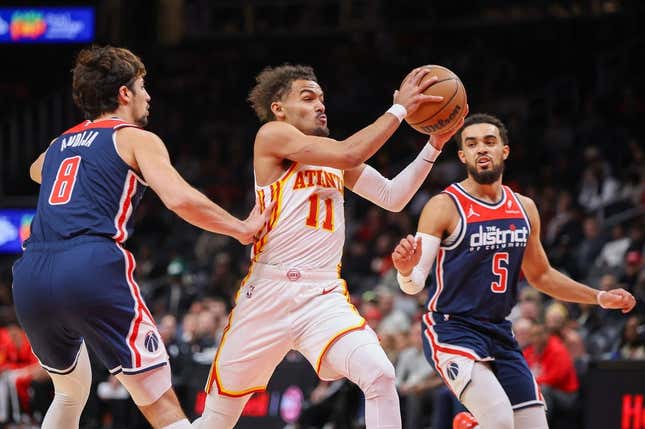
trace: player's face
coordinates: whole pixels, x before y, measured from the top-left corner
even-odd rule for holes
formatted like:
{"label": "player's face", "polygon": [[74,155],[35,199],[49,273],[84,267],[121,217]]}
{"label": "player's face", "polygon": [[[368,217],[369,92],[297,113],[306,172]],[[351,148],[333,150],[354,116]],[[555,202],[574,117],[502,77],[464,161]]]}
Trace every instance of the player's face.
{"label": "player's face", "polygon": [[144,85],[144,81],[142,77],[137,78],[132,86],[132,93],[131,110],[134,123],[144,128],[148,123],[149,109],[149,105],[151,98]]}
{"label": "player's face", "polygon": [[325,137],[329,135],[329,130],[327,126],[327,117],[325,113],[324,94],[320,86],[316,82],[307,80],[297,80],[292,83],[291,91],[279,102],[275,104],[274,113],[279,120],[284,120],[297,128],[305,134]]}
{"label": "player's face", "polygon": [[499,130],[495,125],[484,123],[470,125],[462,131],[461,138],[461,147],[458,153],[461,162],[466,165],[469,176],[473,178],[478,184],[491,184],[497,181],[501,178],[504,168],[504,162],[508,156],[509,152],[509,146],[505,145],[500,135]]}

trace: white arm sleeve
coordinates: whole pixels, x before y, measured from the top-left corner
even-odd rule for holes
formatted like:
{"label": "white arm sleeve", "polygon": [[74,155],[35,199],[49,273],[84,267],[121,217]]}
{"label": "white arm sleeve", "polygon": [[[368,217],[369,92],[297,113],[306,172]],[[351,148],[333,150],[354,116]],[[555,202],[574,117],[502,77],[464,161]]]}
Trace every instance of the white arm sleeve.
{"label": "white arm sleeve", "polygon": [[367,165],[361,173],[353,187],[353,192],[387,210],[397,212],[403,209],[418,190],[430,171],[434,162],[441,152],[434,148],[431,144],[427,143],[416,158],[394,178],[390,180],[384,177],[375,169]]}
{"label": "white arm sleeve", "polygon": [[425,233],[417,232],[416,237],[421,237],[421,243],[422,253],[420,261],[409,276],[404,276],[397,272],[397,279],[400,289],[407,294],[413,295],[419,293],[425,286],[426,280],[435,260],[439,247],[441,243],[441,239],[435,236]]}

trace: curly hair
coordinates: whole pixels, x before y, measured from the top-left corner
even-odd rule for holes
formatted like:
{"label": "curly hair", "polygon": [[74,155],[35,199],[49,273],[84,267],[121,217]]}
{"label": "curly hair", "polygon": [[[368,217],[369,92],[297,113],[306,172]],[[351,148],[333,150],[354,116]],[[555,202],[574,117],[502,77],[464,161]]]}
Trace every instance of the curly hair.
{"label": "curly hair", "polygon": [[140,58],[127,49],[109,46],[93,46],[79,52],[72,72],[73,76],[72,93],[74,102],[83,112],[86,119],[94,119],[102,114],[115,111],[119,107],[118,96],[118,91],[121,86],[125,86],[134,91],[132,86],[137,78],[145,76],[146,70]]}
{"label": "curly hair", "polygon": [[309,80],[317,82],[317,78],[312,67],[301,65],[294,65],[286,63],[278,67],[267,67],[255,77],[256,84],[250,92],[247,100],[251,105],[259,119],[263,122],[267,122],[276,119],[271,109],[271,104],[276,101],[281,100],[283,96],[287,94],[291,88],[293,81],[298,80]]}
{"label": "curly hair", "polygon": [[492,115],[484,113],[478,113],[468,116],[465,120],[463,125],[454,136],[455,137],[458,148],[461,149],[462,145],[461,139],[463,130],[467,127],[471,125],[484,123],[493,125],[497,127],[499,131],[502,141],[504,145],[509,145],[508,134],[507,129],[502,121],[498,118]]}

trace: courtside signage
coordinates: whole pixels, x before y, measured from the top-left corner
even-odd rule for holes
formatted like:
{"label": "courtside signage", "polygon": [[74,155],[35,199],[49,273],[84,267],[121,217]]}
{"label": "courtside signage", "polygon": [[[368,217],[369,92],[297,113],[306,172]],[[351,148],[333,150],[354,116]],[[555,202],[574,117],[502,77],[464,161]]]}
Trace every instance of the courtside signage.
{"label": "courtside signage", "polygon": [[31,7],[27,8],[0,8],[0,43],[86,43],[94,40],[95,18],[94,8],[88,7]]}

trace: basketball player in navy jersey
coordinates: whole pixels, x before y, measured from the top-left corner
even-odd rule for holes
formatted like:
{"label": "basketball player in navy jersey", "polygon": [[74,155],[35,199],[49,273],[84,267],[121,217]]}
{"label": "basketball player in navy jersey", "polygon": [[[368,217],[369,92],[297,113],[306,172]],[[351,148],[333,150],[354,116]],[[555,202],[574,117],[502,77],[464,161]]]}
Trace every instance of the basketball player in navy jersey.
{"label": "basketball player in navy jersey", "polygon": [[89,394],[91,373],[86,346],[92,348],[110,372],[120,380],[153,427],[178,429],[191,427],[182,411],[172,388],[167,354],[153,319],[144,302],[133,276],[136,260],[122,245],[133,232],[133,215],[147,186],[152,188],[168,208],[187,221],[206,230],[231,236],[245,245],[267,221],[256,208],[245,222],[235,218],[185,182],[170,163],[168,152],[159,137],[142,129],[147,123],[150,98],[144,86],[145,67],[139,58],[127,50],[106,46],[80,51],[73,72],[73,98],[88,120],[75,126],[53,140],[49,147],[31,166],[30,173],[33,180],[41,184],[37,210],[24,254],[13,266],[13,295],[17,313],[40,363],[51,374],[56,394],[41,426],[46,429],[78,428],[80,416]]}
{"label": "basketball player in navy jersey", "polygon": [[484,114],[469,116],[456,135],[459,159],[466,166],[468,175],[464,181],[451,185],[427,203],[420,217],[416,238],[409,235],[398,244],[392,255],[401,289],[406,293],[415,294],[422,290],[434,263],[427,312],[423,317],[424,329],[423,337],[426,356],[453,392],[475,417],[481,429],[528,429],[547,428],[543,398],[511,332],[511,323],[506,318],[516,301],[518,276],[522,270],[531,286],[553,297],[564,301],[599,305],[604,308],[629,311],[636,305],[633,296],[623,289],[601,292],[574,281],[551,267],[540,241],[540,219],[535,203],[529,198],[515,193],[501,183],[504,163],[509,154],[507,131],[500,119]]}

